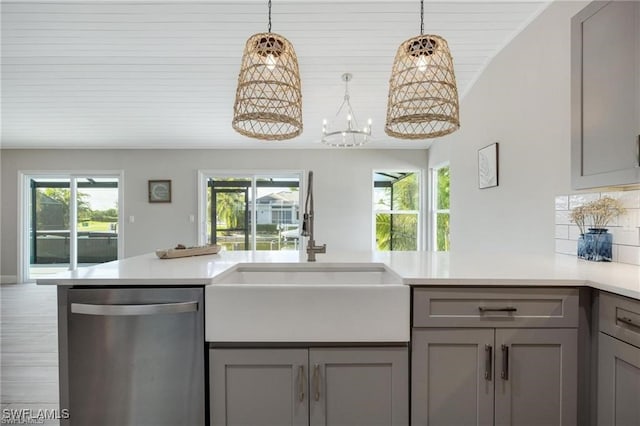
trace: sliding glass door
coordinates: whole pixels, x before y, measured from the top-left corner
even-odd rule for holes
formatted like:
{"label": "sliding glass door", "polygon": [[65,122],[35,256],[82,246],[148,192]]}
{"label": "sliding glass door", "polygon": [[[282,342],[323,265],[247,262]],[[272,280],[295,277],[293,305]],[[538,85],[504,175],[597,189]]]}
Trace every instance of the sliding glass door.
{"label": "sliding glass door", "polygon": [[121,225],[119,175],[72,175],[68,174],[52,175],[29,174],[24,176],[25,188],[23,195],[24,216],[26,220],[23,227],[23,269],[24,281],[32,281],[40,277],[63,271],[110,261],[118,259],[122,244],[120,232]]}
{"label": "sliding glass door", "polygon": [[209,173],[201,172],[201,201],[202,208],[201,214],[205,219],[200,231],[201,243],[216,244],[222,245],[227,251],[248,250],[298,250],[300,234],[300,194],[301,174],[289,172],[251,173]]}

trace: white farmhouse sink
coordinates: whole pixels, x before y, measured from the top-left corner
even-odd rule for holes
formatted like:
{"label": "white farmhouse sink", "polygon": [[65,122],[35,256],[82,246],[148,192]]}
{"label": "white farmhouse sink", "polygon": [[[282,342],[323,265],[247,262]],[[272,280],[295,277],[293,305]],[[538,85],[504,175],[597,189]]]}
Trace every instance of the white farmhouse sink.
{"label": "white farmhouse sink", "polygon": [[379,284],[397,285],[402,284],[401,278],[382,264],[347,264],[331,263],[323,264],[301,263],[251,263],[249,264],[241,264],[215,278],[211,283],[218,284],[242,284],[265,285],[300,285],[304,286],[317,285],[336,285],[340,284],[359,285],[370,285]]}
{"label": "white farmhouse sink", "polygon": [[205,320],[206,340],[217,342],[405,342],[409,340],[410,330],[409,319],[410,289],[402,283],[401,278],[381,264],[314,264],[304,263],[276,264],[241,264],[215,278],[205,290]]}

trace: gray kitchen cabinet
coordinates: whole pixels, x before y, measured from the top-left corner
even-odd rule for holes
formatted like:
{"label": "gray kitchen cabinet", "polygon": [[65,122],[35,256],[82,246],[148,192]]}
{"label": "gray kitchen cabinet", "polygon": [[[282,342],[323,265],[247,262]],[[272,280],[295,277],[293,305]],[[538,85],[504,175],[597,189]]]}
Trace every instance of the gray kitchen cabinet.
{"label": "gray kitchen cabinet", "polygon": [[412,424],[433,426],[446,425],[493,425],[494,415],[493,411],[494,393],[493,359],[494,329],[414,329],[412,339]]}
{"label": "gray kitchen cabinet", "polygon": [[210,353],[211,425],[264,426],[308,425],[315,426],[382,426],[409,425],[408,351],[406,347],[346,348],[270,349],[212,349]]}
{"label": "gray kitchen cabinet", "polygon": [[495,424],[516,426],[535,425],[577,425],[577,346],[578,338],[576,329],[496,329]]}
{"label": "gray kitchen cabinet", "polygon": [[571,30],[572,46],[571,84],[572,110],[572,186],[577,189],[640,183],[640,4],[636,1],[594,1],[572,18]]}
{"label": "gray kitchen cabinet", "polygon": [[309,350],[310,382],[310,426],[392,426],[409,424],[409,415],[408,352],[406,348],[390,347],[388,348],[313,348]]}
{"label": "gray kitchen cabinet", "polygon": [[600,291],[599,298],[598,366],[597,418],[599,426],[636,426],[640,424],[640,302]]}
{"label": "gray kitchen cabinet", "polygon": [[577,424],[578,370],[578,292],[574,289],[552,288],[469,288],[414,288],[413,308],[411,395],[411,424],[415,426],[510,425],[557,425],[568,426]]}
{"label": "gray kitchen cabinet", "polygon": [[304,426],[308,424],[308,409],[307,374],[308,358],[306,349],[213,349],[210,354],[210,392],[211,424],[218,426]]}
{"label": "gray kitchen cabinet", "polygon": [[575,425],[577,412],[577,329],[493,329],[471,328],[467,329],[415,329],[413,333],[412,372],[412,425],[462,425]]}
{"label": "gray kitchen cabinet", "polygon": [[598,383],[598,425],[619,426],[636,426],[640,424],[640,349],[602,333],[599,338]]}

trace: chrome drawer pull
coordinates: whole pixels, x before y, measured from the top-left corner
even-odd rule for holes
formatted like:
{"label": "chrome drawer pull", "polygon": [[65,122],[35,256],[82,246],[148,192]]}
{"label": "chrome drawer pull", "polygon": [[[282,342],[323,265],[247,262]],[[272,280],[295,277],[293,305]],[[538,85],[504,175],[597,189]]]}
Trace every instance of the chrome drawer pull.
{"label": "chrome drawer pull", "polygon": [[626,317],[618,317],[615,319],[633,327],[638,328],[640,329],[640,324],[636,323],[632,318]]}
{"label": "chrome drawer pull", "polygon": [[486,307],[480,306],[478,308],[481,313],[488,312],[516,312],[517,308],[509,306],[505,307]]}

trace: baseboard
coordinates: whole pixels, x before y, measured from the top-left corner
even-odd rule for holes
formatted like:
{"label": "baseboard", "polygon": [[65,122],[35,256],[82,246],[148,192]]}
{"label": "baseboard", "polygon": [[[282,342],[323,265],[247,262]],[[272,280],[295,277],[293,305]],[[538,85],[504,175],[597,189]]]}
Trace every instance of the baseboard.
{"label": "baseboard", "polygon": [[16,284],[17,282],[17,276],[15,275],[0,275],[0,284]]}

